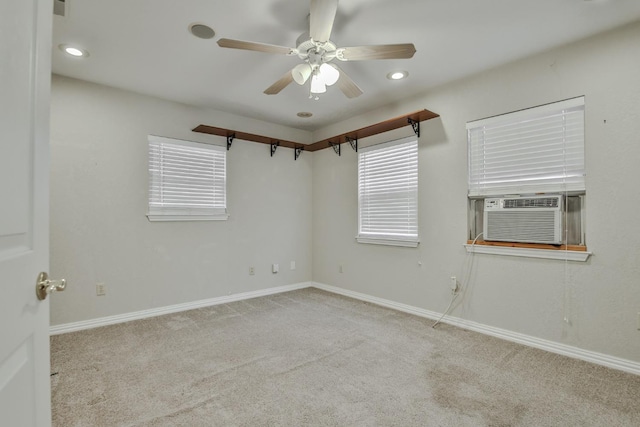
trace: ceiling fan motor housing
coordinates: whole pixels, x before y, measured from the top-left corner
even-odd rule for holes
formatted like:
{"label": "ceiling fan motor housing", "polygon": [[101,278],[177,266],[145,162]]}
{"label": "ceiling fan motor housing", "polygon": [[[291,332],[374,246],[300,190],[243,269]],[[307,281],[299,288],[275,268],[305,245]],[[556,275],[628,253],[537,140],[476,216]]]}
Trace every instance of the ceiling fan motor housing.
{"label": "ceiling fan motor housing", "polygon": [[333,60],[336,56],[336,51],[337,47],[333,42],[329,41],[322,43],[315,42],[309,35],[308,33],[303,33],[297,40],[296,44],[299,58],[303,60],[308,61],[311,66],[315,68],[326,62]]}

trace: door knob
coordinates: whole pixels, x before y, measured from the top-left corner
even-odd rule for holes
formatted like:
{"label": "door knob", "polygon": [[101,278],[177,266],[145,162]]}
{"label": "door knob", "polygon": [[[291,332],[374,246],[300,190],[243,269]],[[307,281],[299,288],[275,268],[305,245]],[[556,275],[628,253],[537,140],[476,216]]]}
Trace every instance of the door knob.
{"label": "door knob", "polygon": [[64,291],[66,287],[66,279],[58,280],[52,280],[48,278],[48,274],[45,272],[41,272],[38,276],[37,280],[36,289],[36,294],[39,300],[45,300],[49,293],[55,292]]}

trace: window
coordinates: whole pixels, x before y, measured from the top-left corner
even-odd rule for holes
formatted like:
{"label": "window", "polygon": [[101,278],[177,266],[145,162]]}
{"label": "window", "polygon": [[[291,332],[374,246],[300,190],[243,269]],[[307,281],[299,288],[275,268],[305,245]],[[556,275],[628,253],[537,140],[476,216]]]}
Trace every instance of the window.
{"label": "window", "polygon": [[527,194],[545,192],[585,192],[584,145],[584,98],[580,97],[561,102],[555,103],[468,123],[469,173],[469,197],[511,194]]}
{"label": "window", "polygon": [[219,146],[172,139],[150,135],[148,139],[149,143],[149,221],[199,220],[216,220],[228,218],[226,207],[226,150]]}
{"label": "window", "polygon": [[418,144],[415,136],[361,149],[358,154],[359,228],[357,242],[415,247],[419,244],[418,233]]}
{"label": "window", "polygon": [[561,194],[564,198],[564,236],[563,243],[570,245],[584,245],[583,211],[586,191],[585,180],[584,123],[584,96],[511,113],[467,123],[468,139],[468,192],[470,211],[469,238],[473,239],[481,233],[484,204],[484,198],[512,195]]}

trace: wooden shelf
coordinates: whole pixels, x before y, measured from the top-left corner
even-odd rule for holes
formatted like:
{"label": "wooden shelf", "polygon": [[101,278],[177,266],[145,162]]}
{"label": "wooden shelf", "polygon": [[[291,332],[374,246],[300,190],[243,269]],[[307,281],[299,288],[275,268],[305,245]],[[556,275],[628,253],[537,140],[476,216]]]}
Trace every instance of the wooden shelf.
{"label": "wooden shelf", "polygon": [[329,143],[338,144],[342,144],[347,142],[347,137],[358,140],[375,135],[397,129],[410,125],[407,119],[411,119],[416,122],[420,122],[439,117],[439,115],[435,113],[425,109],[391,119],[353,131],[342,134],[313,143],[304,150],[311,151],[316,151],[330,147]]}
{"label": "wooden shelf", "polygon": [[279,143],[279,146],[291,148],[299,148],[303,147],[305,151],[311,152],[321,150],[330,147],[330,143],[334,144],[342,144],[347,142],[347,137],[358,140],[371,136],[408,126],[410,125],[408,120],[410,119],[416,122],[420,122],[439,117],[439,115],[428,110],[424,109],[356,130],[342,134],[320,141],[310,144],[306,144],[290,141],[223,128],[205,125],[201,124],[192,130],[195,132],[203,133],[226,137],[234,135],[238,139],[266,144],[270,144]]}
{"label": "wooden shelf", "polygon": [[279,139],[238,131],[206,125],[201,124],[192,130],[195,132],[203,133],[220,136],[227,137],[234,135],[234,138],[238,139],[266,144],[270,144],[279,143],[279,146],[291,148],[297,148],[302,147],[306,148],[305,144]]}

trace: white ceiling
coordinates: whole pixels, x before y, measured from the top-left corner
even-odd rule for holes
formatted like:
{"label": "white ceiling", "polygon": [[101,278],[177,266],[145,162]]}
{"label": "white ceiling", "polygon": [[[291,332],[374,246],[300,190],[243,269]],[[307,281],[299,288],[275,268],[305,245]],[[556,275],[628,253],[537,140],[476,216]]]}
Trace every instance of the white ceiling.
{"label": "white ceiling", "polygon": [[[317,101],[308,99],[308,83],[303,87],[293,83],[277,95],[265,95],[262,91],[301,61],[296,57],[220,48],[215,42],[222,37],[293,47],[298,36],[308,28],[309,0],[66,0],[66,17],[54,16],[52,59],[55,73],[197,106],[207,107],[307,130],[312,130],[428,90],[433,87],[640,19],[640,0],[341,0],[331,38],[339,47],[413,42],[418,50],[412,59],[339,63],[364,92],[359,98],[347,99],[334,85]],[[194,21],[213,27],[217,36],[208,40],[196,38],[187,29]],[[82,59],[69,57],[57,48],[59,44],[74,44],[90,52],[90,56]],[[410,77],[402,81],[390,81],[385,77],[391,70],[407,70]],[[313,112],[313,118],[303,120],[295,115],[301,111]]]}

